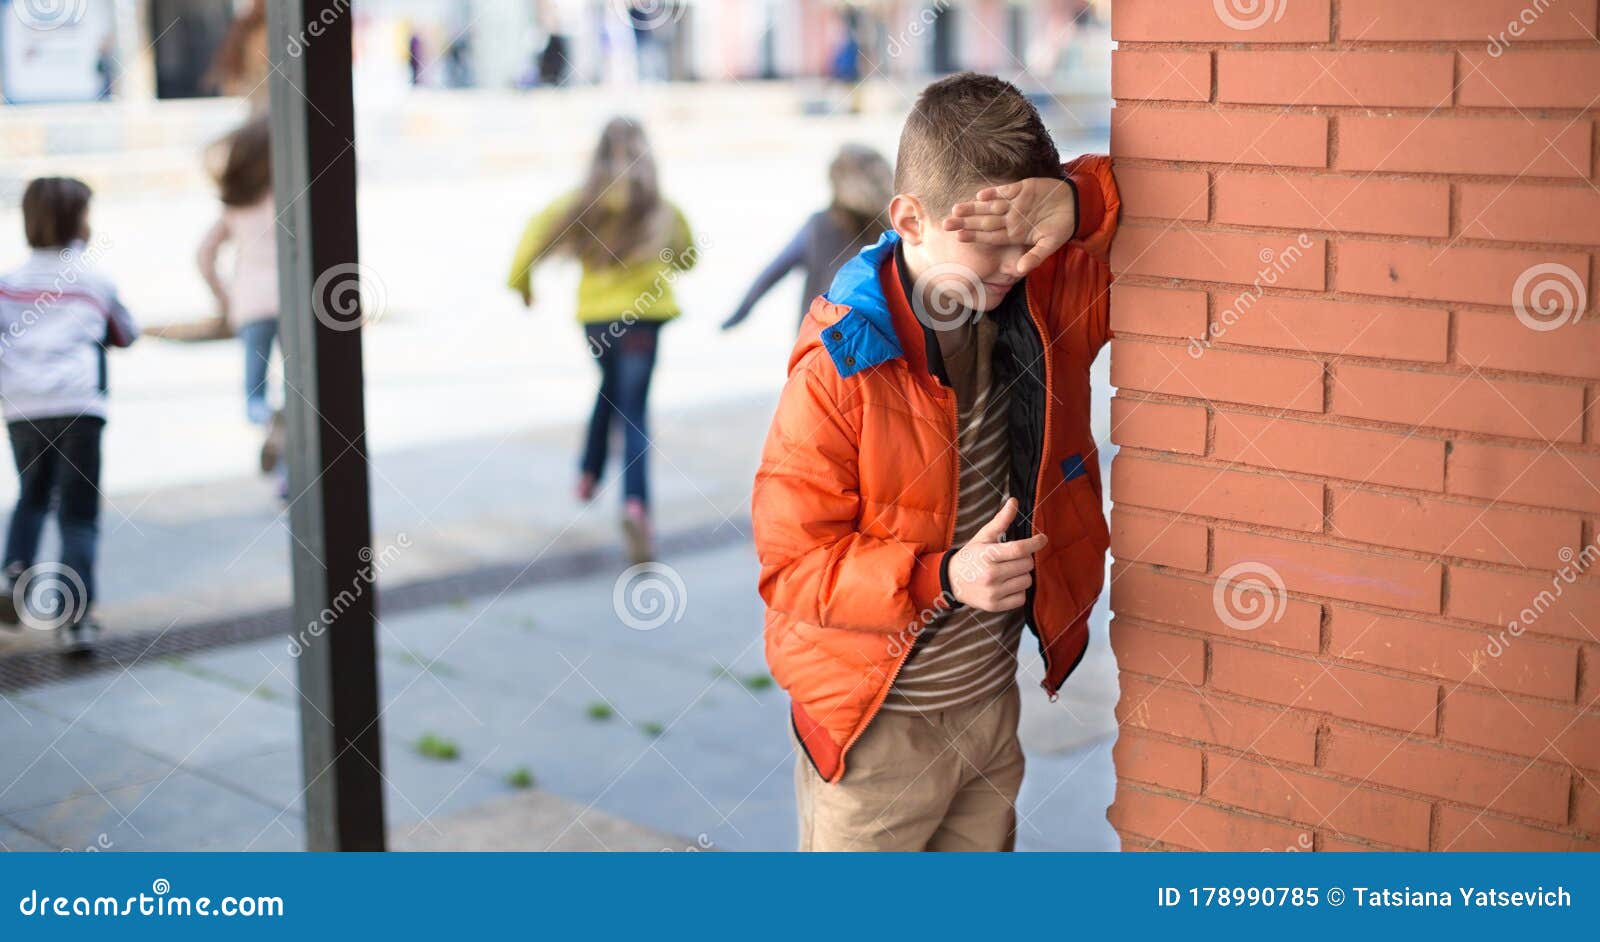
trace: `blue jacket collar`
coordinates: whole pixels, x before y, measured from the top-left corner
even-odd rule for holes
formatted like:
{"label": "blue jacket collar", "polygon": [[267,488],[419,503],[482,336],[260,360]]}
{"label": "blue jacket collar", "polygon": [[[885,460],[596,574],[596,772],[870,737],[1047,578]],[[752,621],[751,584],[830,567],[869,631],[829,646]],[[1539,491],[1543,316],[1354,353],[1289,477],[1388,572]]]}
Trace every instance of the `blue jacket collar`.
{"label": "blue jacket collar", "polygon": [[822,342],[841,377],[848,377],[860,371],[901,356],[903,351],[894,328],[892,314],[879,280],[879,270],[894,254],[899,235],[890,229],[876,243],[864,249],[838,271],[830,288],[824,296],[826,300],[849,308],[849,312],[832,325],[822,330]]}

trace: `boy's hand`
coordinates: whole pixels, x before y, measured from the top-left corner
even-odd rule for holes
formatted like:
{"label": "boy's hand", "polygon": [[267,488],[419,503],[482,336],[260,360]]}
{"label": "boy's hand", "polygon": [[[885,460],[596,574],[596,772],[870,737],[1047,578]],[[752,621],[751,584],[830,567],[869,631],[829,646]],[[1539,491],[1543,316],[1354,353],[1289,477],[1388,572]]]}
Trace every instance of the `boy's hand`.
{"label": "boy's hand", "polygon": [[1033,555],[1046,545],[1047,537],[1042,534],[1018,542],[1000,542],[1019,511],[1016,498],[1009,498],[997,514],[960,550],[950,559],[947,572],[952,595],[961,603],[986,612],[1002,612],[1016,609],[1025,603],[1027,589],[1032,585]]}
{"label": "boy's hand", "polygon": [[943,223],[944,230],[956,232],[959,241],[998,245],[1021,245],[1029,249],[1016,264],[1019,274],[1025,276],[1071,239],[1077,227],[1076,203],[1071,186],[1060,179],[1030,178],[1018,182],[980,190],[972,201],[957,204]]}

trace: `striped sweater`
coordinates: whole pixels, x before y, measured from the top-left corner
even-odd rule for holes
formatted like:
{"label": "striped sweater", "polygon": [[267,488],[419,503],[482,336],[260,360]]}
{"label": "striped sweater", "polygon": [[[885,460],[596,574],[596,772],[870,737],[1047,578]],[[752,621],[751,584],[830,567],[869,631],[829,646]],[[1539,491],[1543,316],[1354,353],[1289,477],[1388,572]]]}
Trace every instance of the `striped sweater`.
{"label": "striped sweater", "polygon": [[[936,333],[948,380],[956,393],[958,409],[959,494],[953,547],[965,545],[1000,510],[1008,495],[1010,471],[1006,389],[992,382],[993,347],[997,330],[993,314]],[[1022,608],[997,614],[963,606],[942,614],[923,631],[881,708],[901,712],[929,712],[967,704],[999,693],[1014,681],[1024,613]]]}

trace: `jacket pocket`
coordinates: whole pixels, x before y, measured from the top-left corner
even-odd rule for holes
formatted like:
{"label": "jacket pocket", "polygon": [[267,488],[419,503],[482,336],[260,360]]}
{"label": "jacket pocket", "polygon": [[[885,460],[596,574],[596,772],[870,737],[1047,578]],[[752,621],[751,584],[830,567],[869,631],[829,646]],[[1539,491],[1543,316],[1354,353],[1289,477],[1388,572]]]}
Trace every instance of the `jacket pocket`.
{"label": "jacket pocket", "polygon": [[1106,522],[1100,494],[1082,454],[1073,454],[1059,462],[1063,480],[1064,501],[1069,505],[1072,515],[1077,519],[1079,530],[1073,541],[1086,538],[1097,550],[1104,551],[1109,547],[1109,532]]}

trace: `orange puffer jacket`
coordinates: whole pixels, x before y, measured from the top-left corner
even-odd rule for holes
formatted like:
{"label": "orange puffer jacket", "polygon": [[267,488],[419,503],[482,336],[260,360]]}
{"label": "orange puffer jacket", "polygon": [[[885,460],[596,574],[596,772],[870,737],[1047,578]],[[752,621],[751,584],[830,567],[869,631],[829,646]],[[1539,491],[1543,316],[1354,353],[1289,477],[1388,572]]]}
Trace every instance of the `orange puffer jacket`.
{"label": "orange puffer jacket", "polygon": [[[789,376],[765,444],[753,494],[753,519],[766,613],[764,646],[774,679],[791,695],[794,730],[822,777],[835,783],[843,776],[845,754],[872,721],[923,628],[952,603],[941,587],[940,563],[951,547],[959,488],[956,395],[930,372],[927,350],[935,342],[908,305],[896,268],[893,232],[843,266],[828,293],[814,301],[790,360]],[[1047,533],[1025,609],[1046,665],[1045,689],[1052,697],[1083,656],[1088,641],[1088,616],[1102,589],[1108,530],[1102,511],[1099,465],[1090,426],[1090,365],[1109,338],[1107,256],[1120,205],[1108,157],[1087,156],[1064,165],[1079,200],[1076,237],[1024,280],[1028,315],[1000,321],[993,375],[1011,388],[1012,491],[1021,508],[1009,538]]]}

